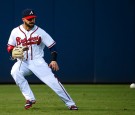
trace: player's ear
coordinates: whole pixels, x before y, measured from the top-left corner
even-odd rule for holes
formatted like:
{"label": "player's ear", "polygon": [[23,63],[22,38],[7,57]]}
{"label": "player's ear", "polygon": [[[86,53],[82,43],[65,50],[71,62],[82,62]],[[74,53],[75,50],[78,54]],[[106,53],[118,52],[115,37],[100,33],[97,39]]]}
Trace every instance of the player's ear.
{"label": "player's ear", "polygon": [[22,22],[23,21],[26,19],[22,18]]}

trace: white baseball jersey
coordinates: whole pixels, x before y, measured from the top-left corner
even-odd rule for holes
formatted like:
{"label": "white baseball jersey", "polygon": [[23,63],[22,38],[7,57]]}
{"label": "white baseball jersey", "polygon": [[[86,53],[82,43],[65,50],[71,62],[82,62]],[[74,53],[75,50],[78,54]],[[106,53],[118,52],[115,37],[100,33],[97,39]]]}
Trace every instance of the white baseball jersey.
{"label": "white baseball jersey", "polygon": [[26,31],[21,24],[20,26],[13,29],[10,36],[8,43],[9,45],[16,46],[28,46],[29,48],[29,49],[24,55],[24,59],[30,60],[40,58],[44,56],[44,52],[43,50],[46,45],[49,49],[50,48],[57,43],[51,38],[51,36],[42,29],[35,25],[33,29],[29,31]]}

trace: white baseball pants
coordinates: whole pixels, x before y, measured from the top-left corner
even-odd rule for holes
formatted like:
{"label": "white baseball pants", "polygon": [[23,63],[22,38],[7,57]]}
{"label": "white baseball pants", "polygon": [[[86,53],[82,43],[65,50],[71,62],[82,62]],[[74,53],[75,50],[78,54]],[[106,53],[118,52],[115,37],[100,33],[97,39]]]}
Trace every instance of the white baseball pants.
{"label": "white baseball pants", "polygon": [[[43,58],[39,58],[41,59],[37,59],[26,61],[22,61],[22,63],[18,60],[13,66],[11,70],[11,74],[16,83],[19,87],[22,93],[26,100],[36,100],[34,95],[26,79],[25,80],[25,76],[32,74],[32,73],[36,75],[40,80],[51,88],[61,99],[62,100],[64,101],[66,106],[76,105],[75,104],[74,102],[63,86],[57,79],[54,75],[51,70],[48,66],[48,65]],[[20,70],[19,67],[19,65],[20,66]],[[20,65],[21,64],[21,67]]]}

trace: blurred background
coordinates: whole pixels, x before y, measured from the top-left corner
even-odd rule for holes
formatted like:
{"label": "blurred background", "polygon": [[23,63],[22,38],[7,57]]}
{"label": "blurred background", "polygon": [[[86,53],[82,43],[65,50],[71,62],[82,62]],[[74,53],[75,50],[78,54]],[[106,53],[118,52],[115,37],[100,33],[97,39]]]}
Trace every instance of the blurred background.
{"label": "blurred background", "polygon": [[[10,73],[12,66],[15,62],[10,60],[10,56],[7,51],[7,44],[11,30],[15,27],[19,26],[22,22],[22,11],[26,8],[30,8],[34,9],[37,15],[36,24],[50,34],[57,44],[58,56],[58,62],[60,69],[59,71],[55,73],[59,79],[63,83],[130,83],[135,81],[135,0],[1,0],[0,3],[0,24],[1,22],[0,31],[0,83],[14,83]],[[34,83],[42,83],[35,75],[33,75],[26,78],[29,82]],[[49,64],[50,60],[50,52],[46,47],[45,52],[45,59]]]}

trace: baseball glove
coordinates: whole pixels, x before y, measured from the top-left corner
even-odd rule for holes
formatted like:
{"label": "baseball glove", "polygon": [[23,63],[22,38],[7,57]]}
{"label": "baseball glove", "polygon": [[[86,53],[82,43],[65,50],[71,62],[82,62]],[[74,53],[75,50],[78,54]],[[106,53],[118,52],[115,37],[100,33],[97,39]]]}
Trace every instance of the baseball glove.
{"label": "baseball glove", "polygon": [[23,59],[24,57],[23,53],[24,55],[24,51],[27,51],[28,49],[28,47],[25,47],[18,46],[14,47],[14,49],[12,51],[12,58],[15,59],[20,58],[18,59]]}

